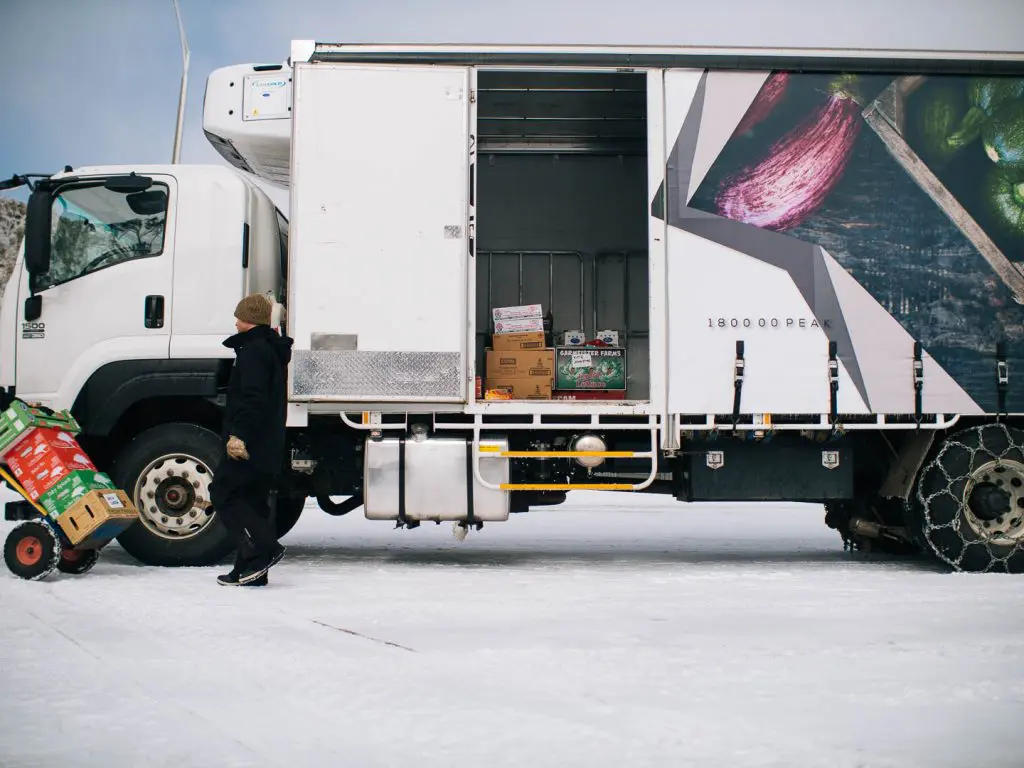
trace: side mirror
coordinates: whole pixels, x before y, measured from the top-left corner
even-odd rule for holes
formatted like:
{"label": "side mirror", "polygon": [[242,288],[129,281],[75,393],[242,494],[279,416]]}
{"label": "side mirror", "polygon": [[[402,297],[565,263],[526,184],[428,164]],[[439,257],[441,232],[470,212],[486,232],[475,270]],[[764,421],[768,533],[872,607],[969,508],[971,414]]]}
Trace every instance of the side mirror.
{"label": "side mirror", "polygon": [[33,322],[39,319],[42,314],[42,295],[34,295],[26,298],[24,306],[24,318],[25,322]]}
{"label": "side mirror", "polygon": [[52,203],[51,186],[39,183],[30,196],[27,207],[24,239],[25,263],[30,275],[46,274],[50,268],[52,211]]}

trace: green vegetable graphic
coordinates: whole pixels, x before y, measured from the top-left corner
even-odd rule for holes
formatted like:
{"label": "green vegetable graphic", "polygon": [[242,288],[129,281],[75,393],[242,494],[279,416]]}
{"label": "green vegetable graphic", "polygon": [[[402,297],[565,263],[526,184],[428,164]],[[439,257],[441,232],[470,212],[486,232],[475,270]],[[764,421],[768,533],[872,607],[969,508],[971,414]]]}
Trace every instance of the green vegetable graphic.
{"label": "green vegetable graphic", "polygon": [[988,192],[994,211],[1003,227],[1011,234],[1024,237],[1024,170],[997,168],[992,169],[988,182]]}
{"label": "green vegetable graphic", "polygon": [[1024,79],[994,78],[976,78],[971,81],[968,92],[971,104],[990,115],[1003,103],[1024,97]]}
{"label": "green vegetable graphic", "polygon": [[957,130],[948,140],[955,146],[965,146],[979,137],[985,125],[999,107],[1006,103],[1024,97],[1024,79],[990,78],[976,78],[971,81],[968,91],[968,96],[972,106],[964,116]]}
{"label": "green vegetable graphic", "polygon": [[960,118],[967,106],[965,99],[958,89],[948,86],[943,86],[934,93],[922,110],[914,115],[915,125],[918,133],[922,138],[921,154],[933,163],[939,165],[944,164],[956,154],[962,145],[950,140],[959,125]]}
{"label": "green vegetable graphic", "polygon": [[989,158],[1000,167],[1013,168],[1024,168],[1024,100],[1006,103],[997,109],[992,117],[985,125],[982,132],[984,149]]}

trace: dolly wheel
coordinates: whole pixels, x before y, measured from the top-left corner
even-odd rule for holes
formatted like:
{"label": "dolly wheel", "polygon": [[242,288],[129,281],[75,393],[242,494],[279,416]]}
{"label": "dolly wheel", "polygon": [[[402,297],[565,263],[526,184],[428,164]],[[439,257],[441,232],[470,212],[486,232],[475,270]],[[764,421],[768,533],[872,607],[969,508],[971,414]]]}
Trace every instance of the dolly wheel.
{"label": "dolly wheel", "polygon": [[56,568],[61,572],[67,574],[79,575],[87,573],[97,562],[99,558],[99,550],[63,550],[59,561]]}
{"label": "dolly wheel", "polygon": [[26,580],[38,580],[46,577],[57,567],[61,559],[62,546],[54,530],[47,524],[36,521],[28,521],[20,524],[8,534],[4,547],[4,558],[9,571]]}

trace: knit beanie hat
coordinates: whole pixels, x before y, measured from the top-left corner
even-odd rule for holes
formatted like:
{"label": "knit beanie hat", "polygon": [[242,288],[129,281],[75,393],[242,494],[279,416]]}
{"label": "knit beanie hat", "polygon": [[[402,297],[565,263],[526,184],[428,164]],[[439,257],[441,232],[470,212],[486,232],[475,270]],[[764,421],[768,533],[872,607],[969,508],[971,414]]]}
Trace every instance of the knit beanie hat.
{"label": "knit beanie hat", "polygon": [[240,301],[237,306],[234,315],[238,320],[258,326],[263,325],[270,326],[273,306],[270,300],[264,294],[251,294]]}

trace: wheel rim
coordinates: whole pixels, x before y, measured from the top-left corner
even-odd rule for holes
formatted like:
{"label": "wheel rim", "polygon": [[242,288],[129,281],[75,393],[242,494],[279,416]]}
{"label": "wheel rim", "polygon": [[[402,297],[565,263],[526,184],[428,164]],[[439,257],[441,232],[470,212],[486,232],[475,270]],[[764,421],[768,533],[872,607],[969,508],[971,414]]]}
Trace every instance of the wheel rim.
{"label": "wheel rim", "polygon": [[18,541],[15,550],[16,557],[19,563],[24,566],[29,567],[37,565],[43,557],[43,545],[39,538],[34,536],[28,536]]}
{"label": "wheel rim", "polygon": [[1014,460],[1003,459],[985,463],[972,472],[965,487],[962,500],[966,520],[971,529],[981,538],[994,544],[1014,545],[1024,539],[1024,464]]}
{"label": "wheel rim", "polygon": [[178,541],[194,537],[202,532],[213,519],[214,515],[209,506],[209,490],[212,479],[212,473],[205,463],[195,457],[185,454],[168,454],[160,457],[151,462],[140,475],[134,493],[140,520],[149,531],[163,538]]}

